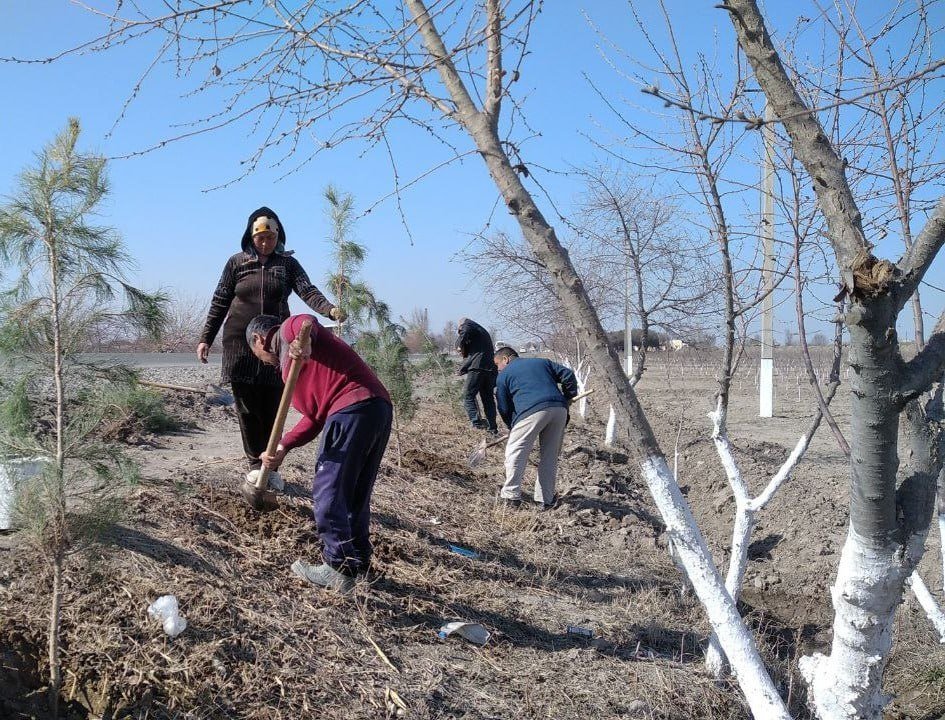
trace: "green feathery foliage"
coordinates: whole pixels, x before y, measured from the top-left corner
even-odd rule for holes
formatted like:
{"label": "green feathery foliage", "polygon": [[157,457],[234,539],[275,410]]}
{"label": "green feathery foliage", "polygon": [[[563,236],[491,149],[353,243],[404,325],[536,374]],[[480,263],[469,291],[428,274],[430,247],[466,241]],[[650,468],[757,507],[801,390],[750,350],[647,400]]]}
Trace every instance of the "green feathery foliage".
{"label": "green feathery foliage", "polygon": [[[0,460],[22,457],[37,458],[44,470],[35,477],[17,480],[13,514],[19,529],[49,561],[53,579],[49,629],[50,705],[53,716],[57,713],[60,684],[59,633],[63,567],[66,556],[97,536],[100,529],[112,521],[120,505],[120,487],[137,479],[137,470],[116,444],[105,441],[101,431],[110,411],[102,396],[116,382],[134,379],[127,370],[97,367],[80,357],[94,331],[104,326],[133,328],[157,337],[163,324],[166,295],[141,291],[130,284],[126,276],[131,261],[115,231],[92,221],[108,190],[104,158],[77,151],[80,123],[72,118],[65,129],[37,155],[35,164],[21,173],[13,193],[0,208],[0,258],[10,274],[0,295],[0,356],[11,378],[0,389]],[[123,296],[126,307],[117,306]]]}
{"label": "green feathery foliage", "polygon": [[359,336],[356,348],[363,358],[375,371],[390,393],[392,401],[401,421],[409,421],[417,410],[413,392],[412,372],[407,349],[403,341],[403,329],[397,325],[389,323],[378,330],[366,331]]}
{"label": "green feathery foliage", "polygon": [[330,241],[332,248],[332,258],[336,270],[328,275],[328,286],[337,303],[346,313],[348,317],[341,327],[340,337],[353,339],[364,325],[373,320],[379,328],[389,321],[389,310],[385,304],[378,301],[370,287],[357,277],[367,254],[367,249],[352,239],[354,224],[354,197],[349,193],[343,193],[330,184],[324,192],[331,229]]}
{"label": "green feathery foliage", "polygon": [[402,464],[401,437],[401,425],[413,418],[417,405],[414,392],[411,367],[406,346],[403,340],[404,328],[389,321],[388,316],[384,315],[385,322],[378,329],[364,332],[359,336],[356,347],[366,362],[372,367],[387,389],[390,394],[394,410],[394,427],[398,458],[398,467]]}

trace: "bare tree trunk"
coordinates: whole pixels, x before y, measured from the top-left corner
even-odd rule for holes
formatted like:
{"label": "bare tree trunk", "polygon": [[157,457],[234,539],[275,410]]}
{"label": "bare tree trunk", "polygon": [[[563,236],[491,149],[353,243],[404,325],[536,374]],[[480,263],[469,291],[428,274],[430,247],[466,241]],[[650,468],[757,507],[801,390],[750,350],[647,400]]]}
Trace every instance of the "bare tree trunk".
{"label": "bare tree trunk", "polygon": [[924,328],[924,321],[920,293],[918,289],[916,289],[911,300],[911,304],[913,312],[914,328],[914,334],[917,353],[925,347]]}
{"label": "bare tree trunk", "polygon": [[56,425],[56,456],[54,460],[54,479],[55,509],[51,524],[50,542],[53,567],[53,585],[51,603],[48,645],[49,673],[49,700],[51,712],[54,718],[58,717],[58,703],[61,684],[60,641],[61,578],[66,529],[65,524],[66,504],[64,461],[65,398],[62,358],[62,344],[60,314],[59,266],[55,240],[50,227],[46,239],[50,284],[54,364],[53,373],[56,407],[55,411]]}
{"label": "bare tree trunk", "polygon": [[393,414],[395,433],[397,448],[398,468],[402,468],[402,451],[399,418],[398,414],[395,410]]}
{"label": "bare tree trunk", "polygon": [[48,695],[50,711],[53,718],[58,718],[58,707],[61,684],[60,653],[60,622],[62,598],[62,589],[61,582],[63,558],[58,552],[53,558],[53,581],[49,619],[48,636],[48,660],[50,668],[50,677]]}

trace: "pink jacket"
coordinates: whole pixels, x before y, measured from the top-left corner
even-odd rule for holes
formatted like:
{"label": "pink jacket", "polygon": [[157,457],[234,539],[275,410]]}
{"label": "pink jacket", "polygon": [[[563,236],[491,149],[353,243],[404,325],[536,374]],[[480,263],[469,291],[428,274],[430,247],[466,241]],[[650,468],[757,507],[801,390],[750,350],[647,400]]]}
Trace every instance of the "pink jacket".
{"label": "pink jacket", "polygon": [[[280,329],[282,340],[286,344],[294,341],[305,319],[311,322],[312,357],[303,363],[292,398],[292,406],[302,414],[301,420],[283,436],[281,443],[286,450],[306,444],[315,438],[322,429],[328,416],[353,404],[375,397],[391,402],[389,393],[372,370],[353,349],[328,329],[320,325],[313,315],[295,315],[283,322]],[[283,380],[287,379],[292,359],[284,353],[281,367]]]}

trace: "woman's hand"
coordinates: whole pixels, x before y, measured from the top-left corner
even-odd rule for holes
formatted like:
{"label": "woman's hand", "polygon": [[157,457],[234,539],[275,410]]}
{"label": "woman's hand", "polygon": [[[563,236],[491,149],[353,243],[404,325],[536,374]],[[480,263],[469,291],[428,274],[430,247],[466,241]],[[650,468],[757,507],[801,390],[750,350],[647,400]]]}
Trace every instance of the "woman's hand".
{"label": "woman's hand", "polygon": [[272,471],[278,470],[284,459],[287,452],[280,444],[272,455],[271,455],[264,451],[259,457],[263,466]]}
{"label": "woman's hand", "polygon": [[329,313],[329,317],[334,320],[338,322],[344,322],[347,318],[347,314],[341,307],[333,306]]}
{"label": "woman's hand", "polygon": [[197,357],[200,362],[205,364],[208,362],[208,358],[210,347],[207,343],[202,342],[197,345],[196,352]]}

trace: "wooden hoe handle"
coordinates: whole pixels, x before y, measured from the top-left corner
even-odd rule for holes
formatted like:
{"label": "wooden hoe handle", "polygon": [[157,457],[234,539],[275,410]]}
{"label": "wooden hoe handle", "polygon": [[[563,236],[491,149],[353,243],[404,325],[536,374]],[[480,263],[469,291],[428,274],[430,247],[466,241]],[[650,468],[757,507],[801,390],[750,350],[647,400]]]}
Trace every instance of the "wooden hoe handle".
{"label": "wooden hoe handle", "polygon": [[[303,361],[303,358],[292,358],[288,378],[286,379],[280,403],[267,446],[266,452],[269,456],[275,452],[281,439],[287,415]],[[257,490],[264,491],[268,486],[269,469],[263,466],[260,470],[255,483]],[[301,345],[308,341],[311,329],[311,321],[305,321],[301,327],[297,339]]]}

